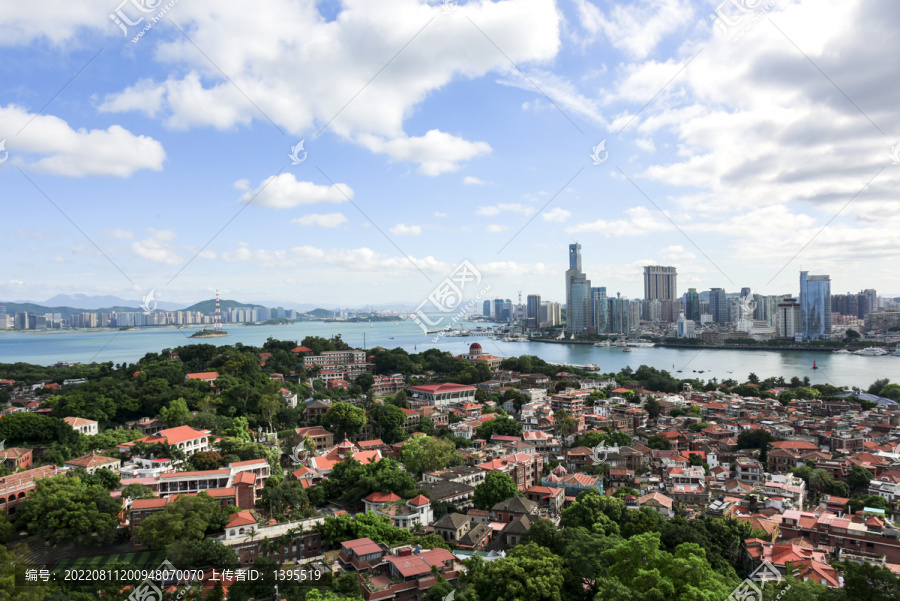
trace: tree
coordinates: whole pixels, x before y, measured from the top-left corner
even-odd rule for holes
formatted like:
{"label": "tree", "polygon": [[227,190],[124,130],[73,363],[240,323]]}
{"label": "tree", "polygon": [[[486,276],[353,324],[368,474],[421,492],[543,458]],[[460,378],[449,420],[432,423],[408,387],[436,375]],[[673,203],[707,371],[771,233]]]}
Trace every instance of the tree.
{"label": "tree", "polygon": [[707,560],[704,550],[697,544],[687,543],[677,546],[674,555],[660,549],[659,533],[646,533],[632,537],[601,555],[609,567],[606,576],[600,581],[598,599],[638,599],[650,601],[720,601],[726,598],[737,584],[736,580],[724,577],[714,571]]}
{"label": "tree", "polygon": [[473,503],[477,509],[490,510],[495,504],[513,497],[521,495],[514,480],[506,473],[494,471],[489,471],[486,475],[484,481],[477,485],[474,492]]}
{"label": "tree", "polygon": [[110,544],[115,538],[121,504],[116,500],[112,499],[106,487],[99,483],[89,485],[77,476],[62,475],[38,480],[34,492],[24,500],[18,519],[24,522],[28,530],[53,543],[72,542],[85,546]]}
{"label": "tree", "polygon": [[657,450],[670,450],[670,445],[667,439],[659,434],[655,434],[648,438],[647,446],[652,449]]}
{"label": "tree", "polygon": [[364,465],[351,457],[335,465],[327,480],[310,490],[310,498],[320,502],[327,500],[335,500],[344,505],[352,507],[358,506],[363,498],[374,492],[394,493],[399,495],[412,494],[415,489],[415,480],[407,473],[401,470],[399,464],[393,459],[383,459],[377,462]]}
{"label": "tree", "polygon": [[596,490],[591,489],[582,492],[576,497],[576,501],[562,512],[561,519],[562,525],[567,528],[571,527],[575,528],[580,527],[599,534],[609,535],[619,533],[618,523],[622,517],[625,507],[624,503],[617,499],[602,495]]}
{"label": "tree", "polygon": [[326,412],[323,417],[323,425],[331,429],[334,434],[340,439],[345,435],[352,435],[358,433],[367,422],[366,413],[364,409],[354,406],[346,402],[335,402]]}
{"label": "tree", "polygon": [[185,399],[180,397],[171,401],[168,406],[160,409],[160,418],[170,426],[177,426],[184,425],[190,419],[191,414]]}
{"label": "tree", "polygon": [[369,413],[372,423],[383,442],[387,444],[393,444],[404,439],[406,435],[404,425],[407,419],[406,413],[400,407],[390,404],[384,405],[375,405],[370,408]]}
{"label": "tree", "polygon": [[846,476],[845,481],[851,490],[851,494],[863,492],[867,492],[870,481],[875,477],[870,471],[861,466],[858,465],[853,467],[848,475]]}
{"label": "tree", "polygon": [[215,470],[221,468],[225,463],[224,458],[217,451],[202,451],[194,454],[189,457],[187,461],[191,468],[198,471]]}
{"label": "tree", "polygon": [[136,527],[135,532],[144,544],[155,550],[164,549],[177,541],[188,542],[202,539],[205,535],[222,527],[227,520],[227,514],[220,507],[217,501],[204,492],[194,496],[180,496],[173,502],[167,505],[163,511],[155,512],[146,518]]}
{"label": "tree", "polygon": [[451,466],[462,465],[463,457],[453,443],[428,436],[416,436],[404,444],[401,450],[400,459],[406,469],[420,478],[422,473],[444,469]]}
{"label": "tree", "polygon": [[469,569],[466,578],[479,601],[562,601],[567,574],[561,557],[548,553],[542,548],[533,543],[518,546],[510,552],[508,557],[489,562],[466,562]]}
{"label": "tree", "polygon": [[647,412],[650,420],[656,420],[661,413],[661,409],[659,401],[655,396],[651,396],[644,405],[644,408]]}
{"label": "tree", "polygon": [[892,601],[900,598],[900,578],[886,568],[869,563],[858,564],[848,561],[841,564],[844,574],[845,585],[844,590],[847,599],[859,599],[869,601]]}
{"label": "tree", "polygon": [[268,513],[271,517],[284,516],[301,517],[301,510],[309,506],[309,498],[301,482],[297,481],[290,481],[270,486],[267,481],[266,486],[262,489],[259,500],[256,504],[257,508]]}
{"label": "tree", "polygon": [[0,545],[5,545],[11,541],[15,533],[15,529],[9,521],[5,512],[0,512]]}
{"label": "tree", "polygon": [[[21,586],[16,584],[16,574],[21,566],[29,565],[32,560],[25,544],[19,544],[9,548],[0,544],[0,601],[43,601],[47,596],[47,591],[40,581],[36,583],[25,583]],[[68,601],[64,596],[60,601]]]}
{"label": "tree", "polygon": [[140,499],[152,498],[156,496],[152,488],[140,484],[134,483],[125,486],[121,492],[121,498]]}
{"label": "tree", "polygon": [[477,428],[476,433],[477,438],[488,440],[494,435],[513,436],[521,436],[523,430],[522,425],[515,420],[509,417],[498,417],[494,419],[486,422]]}
{"label": "tree", "polygon": [[363,392],[367,392],[371,389],[374,384],[374,376],[369,373],[363,373],[355,378],[354,383],[361,388]]}
{"label": "tree", "polygon": [[236,565],[236,556],[233,550],[223,544],[218,540],[210,538],[203,538],[199,540],[178,540],[168,545],[165,550],[166,557],[179,569],[215,568],[216,570],[233,569]]}
{"label": "tree", "polygon": [[758,376],[755,373],[751,372],[748,377],[748,382],[752,384],[759,385],[760,381]]}
{"label": "tree", "polygon": [[244,417],[237,417],[232,422],[231,426],[224,431],[225,435],[229,437],[236,438],[245,441],[251,441],[251,435],[248,420]]}

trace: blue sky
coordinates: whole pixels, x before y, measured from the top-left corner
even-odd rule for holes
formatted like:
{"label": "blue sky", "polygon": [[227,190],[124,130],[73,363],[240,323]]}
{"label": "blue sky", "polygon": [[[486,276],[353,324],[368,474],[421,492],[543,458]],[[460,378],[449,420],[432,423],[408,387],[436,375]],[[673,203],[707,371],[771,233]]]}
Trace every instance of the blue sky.
{"label": "blue sky", "polygon": [[[583,0],[430,3],[402,0],[328,2],[277,0],[260,7],[229,3],[128,0],[121,5],[90,2],[15,3],[0,10],[4,59],[0,64],[0,135],[8,154],[0,167],[5,228],[0,300],[43,299],[60,293],[111,294],[134,299],[155,288],[158,300],[192,302],[220,290],[226,298],[340,305],[418,303],[464,259],[477,267],[495,295],[513,298],[518,290],[561,301],[568,243],[579,241],[590,280],[629,297],[642,294],[641,265],[677,265],[680,289],[749,286],[762,294],[797,293],[799,269],[831,274],[835,293],[871,287],[900,294],[896,260],[900,205],[897,195],[900,131],[896,26],[900,8],[893,2],[733,0],[722,4],[669,0],[620,3]],[[292,166],[291,148],[303,139],[306,160]],[[139,22],[123,34],[109,14]],[[130,40],[163,9],[168,12],[135,42]],[[607,152],[593,165],[591,149],[604,139]],[[716,9],[731,28],[722,32],[709,16]]]}

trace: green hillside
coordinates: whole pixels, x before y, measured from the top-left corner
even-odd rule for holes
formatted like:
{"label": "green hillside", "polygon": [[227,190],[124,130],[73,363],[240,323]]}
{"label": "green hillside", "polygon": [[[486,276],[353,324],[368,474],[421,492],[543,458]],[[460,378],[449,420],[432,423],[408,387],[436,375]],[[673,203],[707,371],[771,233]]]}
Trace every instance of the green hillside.
{"label": "green hillside", "polygon": [[[215,311],[215,299],[211,299],[196,303],[185,309],[185,311],[198,311],[208,315]],[[227,299],[225,300],[220,300],[220,307],[222,311],[232,308],[251,308],[260,306]]]}
{"label": "green hillside", "polygon": [[334,312],[330,310],[319,308],[314,309],[314,310],[304,313],[313,317],[320,318],[328,318],[332,317]]}

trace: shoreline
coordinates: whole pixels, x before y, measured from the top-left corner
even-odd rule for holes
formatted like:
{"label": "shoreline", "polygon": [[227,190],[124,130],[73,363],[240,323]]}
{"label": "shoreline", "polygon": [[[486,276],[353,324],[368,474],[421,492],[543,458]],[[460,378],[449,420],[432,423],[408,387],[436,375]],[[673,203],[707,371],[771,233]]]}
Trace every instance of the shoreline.
{"label": "shoreline", "polygon": [[[811,352],[831,353],[837,350],[851,350],[846,347],[822,347],[770,346],[732,345],[706,345],[657,342],[654,347],[680,349],[715,350],[760,351],[778,351]],[[595,341],[589,341],[545,339],[529,338],[529,342],[576,345],[593,345]]]}

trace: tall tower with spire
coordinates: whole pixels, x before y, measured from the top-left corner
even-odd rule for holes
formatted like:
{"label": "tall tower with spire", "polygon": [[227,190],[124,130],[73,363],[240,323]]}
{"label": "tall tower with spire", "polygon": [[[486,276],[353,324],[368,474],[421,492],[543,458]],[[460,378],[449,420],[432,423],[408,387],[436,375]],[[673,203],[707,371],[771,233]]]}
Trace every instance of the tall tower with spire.
{"label": "tall tower with spire", "polygon": [[219,296],[219,292],[220,291],[216,290],[216,299],[214,321],[214,331],[219,332],[223,332],[220,305]]}

